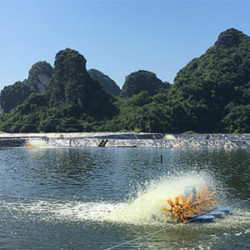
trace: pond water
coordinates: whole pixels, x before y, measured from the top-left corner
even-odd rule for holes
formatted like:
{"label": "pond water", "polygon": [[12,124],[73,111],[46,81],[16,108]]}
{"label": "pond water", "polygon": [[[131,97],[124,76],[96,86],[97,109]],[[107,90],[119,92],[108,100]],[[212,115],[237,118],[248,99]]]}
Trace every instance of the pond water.
{"label": "pond water", "polygon": [[[250,198],[250,150],[214,150],[210,149],[194,150],[172,149],[127,148],[10,148],[0,149],[0,249],[7,249],[183,249],[250,249],[250,201],[246,201]],[[212,190],[216,191],[216,198],[220,201],[220,205],[230,207],[232,214],[222,219],[218,219],[214,222],[205,224],[191,223],[186,224],[176,223],[162,212],[162,208],[167,205],[166,200],[182,193],[184,188],[190,184],[198,188],[207,187]],[[161,154],[164,159],[161,164]],[[156,215],[156,220],[151,215]]]}

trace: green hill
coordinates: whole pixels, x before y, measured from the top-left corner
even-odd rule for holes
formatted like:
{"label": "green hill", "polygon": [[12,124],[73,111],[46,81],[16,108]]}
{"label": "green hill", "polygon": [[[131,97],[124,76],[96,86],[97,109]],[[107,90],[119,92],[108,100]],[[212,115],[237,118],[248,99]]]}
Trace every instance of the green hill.
{"label": "green hill", "polygon": [[146,91],[151,95],[153,95],[161,91],[168,90],[170,86],[171,85],[167,83],[163,83],[154,73],[147,71],[143,70],[139,70],[130,74],[127,76],[124,84],[122,87],[121,93],[121,97],[127,98],[140,93],[142,91]]}
{"label": "green hill", "polygon": [[[221,33],[214,45],[207,50],[205,54],[198,58],[194,59],[178,72],[170,92],[171,97],[177,108],[183,111],[182,120],[185,120],[185,126],[180,130],[192,130],[204,132],[221,132],[225,131],[230,132],[245,132],[250,131],[250,118],[249,114],[250,94],[250,37],[235,29],[230,29]],[[237,124],[237,119],[241,119],[241,124]],[[233,115],[235,119],[228,119]]]}

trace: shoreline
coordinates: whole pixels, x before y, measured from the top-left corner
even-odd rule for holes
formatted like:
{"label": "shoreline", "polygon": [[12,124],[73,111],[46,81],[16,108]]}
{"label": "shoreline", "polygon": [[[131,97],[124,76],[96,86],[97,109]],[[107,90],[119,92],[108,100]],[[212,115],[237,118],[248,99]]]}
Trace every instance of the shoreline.
{"label": "shoreline", "polygon": [[156,137],[157,139],[162,138],[165,136],[173,136],[177,139],[192,138],[200,138],[207,139],[208,136],[210,140],[211,139],[223,139],[221,138],[228,139],[226,138],[233,139],[245,139],[250,140],[250,133],[231,134],[227,133],[196,133],[192,134],[178,133],[159,133],[139,132],[141,133],[133,132],[68,132],[70,133],[64,132],[59,132],[37,133],[12,133],[0,132],[0,139],[21,138],[55,138],[59,139],[66,138],[64,139],[75,138],[102,138],[106,137],[109,138],[113,137],[118,138],[142,138],[146,136],[152,137],[152,138]]}
{"label": "shoreline", "polygon": [[16,134],[0,133],[0,147],[16,147],[25,146],[28,141],[37,140],[43,140],[47,145],[58,147],[136,147],[161,148],[222,148],[226,149],[235,148],[250,148],[250,134],[176,134],[146,133],[116,132],[99,132],[94,133],[22,133]]}

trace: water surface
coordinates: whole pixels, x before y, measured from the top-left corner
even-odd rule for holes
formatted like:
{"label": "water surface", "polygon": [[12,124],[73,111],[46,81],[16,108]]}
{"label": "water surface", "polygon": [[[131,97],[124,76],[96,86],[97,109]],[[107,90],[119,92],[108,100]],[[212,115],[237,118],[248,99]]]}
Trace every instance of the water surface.
{"label": "water surface", "polygon": [[[0,150],[0,248],[5,249],[105,249],[120,245],[117,249],[169,249],[182,248],[193,249],[197,248],[206,249],[245,249],[250,248],[250,202],[244,202],[249,199],[250,189],[250,150],[215,150],[205,149],[199,150],[128,148],[14,148]],[[153,220],[152,213],[160,217],[167,198],[174,197],[180,193],[186,185],[191,184],[203,187],[207,186],[216,191],[216,195],[222,205],[231,207],[232,215],[208,224],[177,224],[168,220]],[[160,155],[163,155],[163,162],[160,161]]]}

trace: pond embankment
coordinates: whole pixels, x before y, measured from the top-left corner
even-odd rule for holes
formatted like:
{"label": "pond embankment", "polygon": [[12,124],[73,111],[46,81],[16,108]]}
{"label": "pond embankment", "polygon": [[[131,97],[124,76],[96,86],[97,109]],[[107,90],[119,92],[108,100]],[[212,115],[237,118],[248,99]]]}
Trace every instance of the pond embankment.
{"label": "pond embankment", "polygon": [[24,146],[26,143],[26,139],[20,138],[0,138],[0,148],[5,147],[17,147]]}
{"label": "pond embankment", "polygon": [[93,147],[140,147],[163,148],[237,148],[250,148],[250,134],[193,134],[189,135],[185,134],[173,134],[169,135],[158,133],[123,133],[117,132],[113,133],[108,132],[104,133],[39,133],[17,134],[0,133],[0,147],[10,147],[23,146],[30,140],[35,140],[39,139],[42,140],[51,146],[68,147],[86,147],[84,146]]}
{"label": "pond embankment", "polygon": [[72,139],[57,138],[52,138],[48,139],[48,144],[63,147],[68,146],[75,147],[92,146],[115,147],[140,147],[163,148],[225,148],[250,148],[250,134],[238,135],[233,135],[211,134],[188,135],[178,134],[172,135],[175,137],[165,138],[163,134],[144,134],[146,135],[138,134],[131,134],[132,139],[126,134],[127,138],[116,136],[118,138],[114,138],[114,136],[99,136],[90,138],[80,139],[76,138]]}

